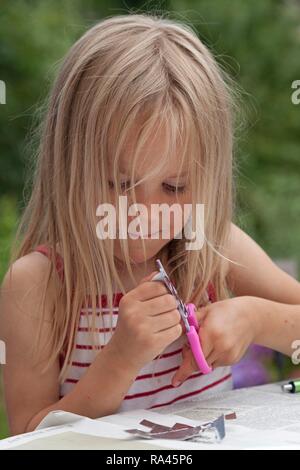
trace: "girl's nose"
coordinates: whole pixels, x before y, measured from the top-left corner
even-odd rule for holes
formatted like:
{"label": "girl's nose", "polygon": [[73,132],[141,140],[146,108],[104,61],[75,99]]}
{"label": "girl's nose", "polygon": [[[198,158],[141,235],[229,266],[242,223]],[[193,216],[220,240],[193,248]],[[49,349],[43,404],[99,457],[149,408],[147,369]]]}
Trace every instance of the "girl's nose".
{"label": "girl's nose", "polygon": [[[145,182],[140,185],[136,188],[135,189],[135,194],[137,202],[137,203],[142,204],[149,207],[150,209],[151,204],[159,204],[163,202],[164,202],[162,198],[162,194],[157,184],[149,183]],[[129,200],[132,200],[132,196],[130,196]]]}

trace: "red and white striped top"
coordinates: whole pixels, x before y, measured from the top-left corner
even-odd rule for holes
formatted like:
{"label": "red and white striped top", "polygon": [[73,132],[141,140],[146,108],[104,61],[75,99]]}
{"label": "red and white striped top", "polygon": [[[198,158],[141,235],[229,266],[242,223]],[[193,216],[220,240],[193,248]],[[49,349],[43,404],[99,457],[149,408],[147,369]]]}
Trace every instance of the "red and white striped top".
{"label": "red and white striped top", "polygon": [[[139,408],[151,409],[202,396],[224,390],[232,390],[232,378],[230,366],[220,367],[205,375],[196,371],[190,376],[178,387],[173,387],[171,383],[172,378],[182,361],[182,347],[186,340],[184,334],[167,347],[162,354],[143,367],[129,389],[117,412]],[[97,303],[98,307],[94,326],[98,342],[102,345],[94,349],[91,342],[91,308],[82,308],[73,350],[71,356],[65,381],[61,384],[60,393],[61,397],[69,393],[85,372],[101,349],[108,343],[112,335],[111,330],[115,330],[118,319],[118,306],[123,292],[116,292],[113,297],[113,309],[112,316],[107,304],[107,299],[105,295],[101,295],[101,301]],[[209,302],[216,302],[214,287],[210,282],[207,292]],[[63,278],[63,259],[58,255],[56,266],[59,274]],[[49,251],[46,245],[40,245],[34,249],[49,257]]]}

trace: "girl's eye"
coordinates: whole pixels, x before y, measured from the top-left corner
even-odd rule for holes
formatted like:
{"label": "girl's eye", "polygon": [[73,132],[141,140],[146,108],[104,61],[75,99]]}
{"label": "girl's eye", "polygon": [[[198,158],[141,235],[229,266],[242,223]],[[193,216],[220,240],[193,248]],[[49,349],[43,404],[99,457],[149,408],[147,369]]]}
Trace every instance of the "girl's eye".
{"label": "girl's eye", "polygon": [[[165,191],[171,193],[184,193],[186,190],[186,186],[184,185],[180,186],[176,186],[166,183],[164,183],[162,184]],[[120,183],[120,187],[121,191],[123,191],[130,187],[130,181],[125,181]],[[109,188],[113,189],[114,188],[114,184],[112,181],[108,181],[109,187]]]}
{"label": "girl's eye", "polygon": [[178,187],[165,183],[163,183],[163,185],[164,189],[168,192],[175,193],[184,193],[186,190],[186,186],[176,186]]}

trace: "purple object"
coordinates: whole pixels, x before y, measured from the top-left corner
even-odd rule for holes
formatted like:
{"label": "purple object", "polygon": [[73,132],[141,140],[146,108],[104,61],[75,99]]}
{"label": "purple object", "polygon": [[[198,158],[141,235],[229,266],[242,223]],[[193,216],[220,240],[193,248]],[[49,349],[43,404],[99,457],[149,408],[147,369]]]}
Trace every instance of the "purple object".
{"label": "purple object", "polygon": [[271,382],[271,377],[269,372],[264,362],[266,360],[270,360],[273,355],[273,350],[261,346],[253,344],[248,350],[246,354],[239,363],[235,364],[232,368],[233,384],[233,388],[240,388],[252,386],[265,384]]}

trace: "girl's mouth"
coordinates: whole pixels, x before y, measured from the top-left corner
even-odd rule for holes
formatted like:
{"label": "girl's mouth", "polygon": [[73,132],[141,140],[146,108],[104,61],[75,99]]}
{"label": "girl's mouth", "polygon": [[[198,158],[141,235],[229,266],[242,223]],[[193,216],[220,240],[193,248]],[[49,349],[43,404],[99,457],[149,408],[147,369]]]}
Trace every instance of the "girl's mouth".
{"label": "girl's mouth", "polygon": [[[128,232],[128,234],[130,238],[135,239],[142,238],[143,236],[143,234],[134,232],[135,233]],[[156,231],[158,232],[155,232],[145,235],[144,238],[151,238],[155,236],[156,235],[161,233],[161,231]]]}
{"label": "girl's mouth", "polygon": [[[141,238],[150,239],[155,237],[156,239],[160,238],[161,233],[162,234],[166,234],[166,236],[170,237],[170,232],[167,228],[166,230],[161,230],[144,235],[142,232],[132,232],[128,231],[127,233],[129,238],[136,240],[137,239]],[[116,233],[117,235],[117,239],[120,233],[120,232],[118,229]],[[158,234],[158,238],[157,236]]]}

